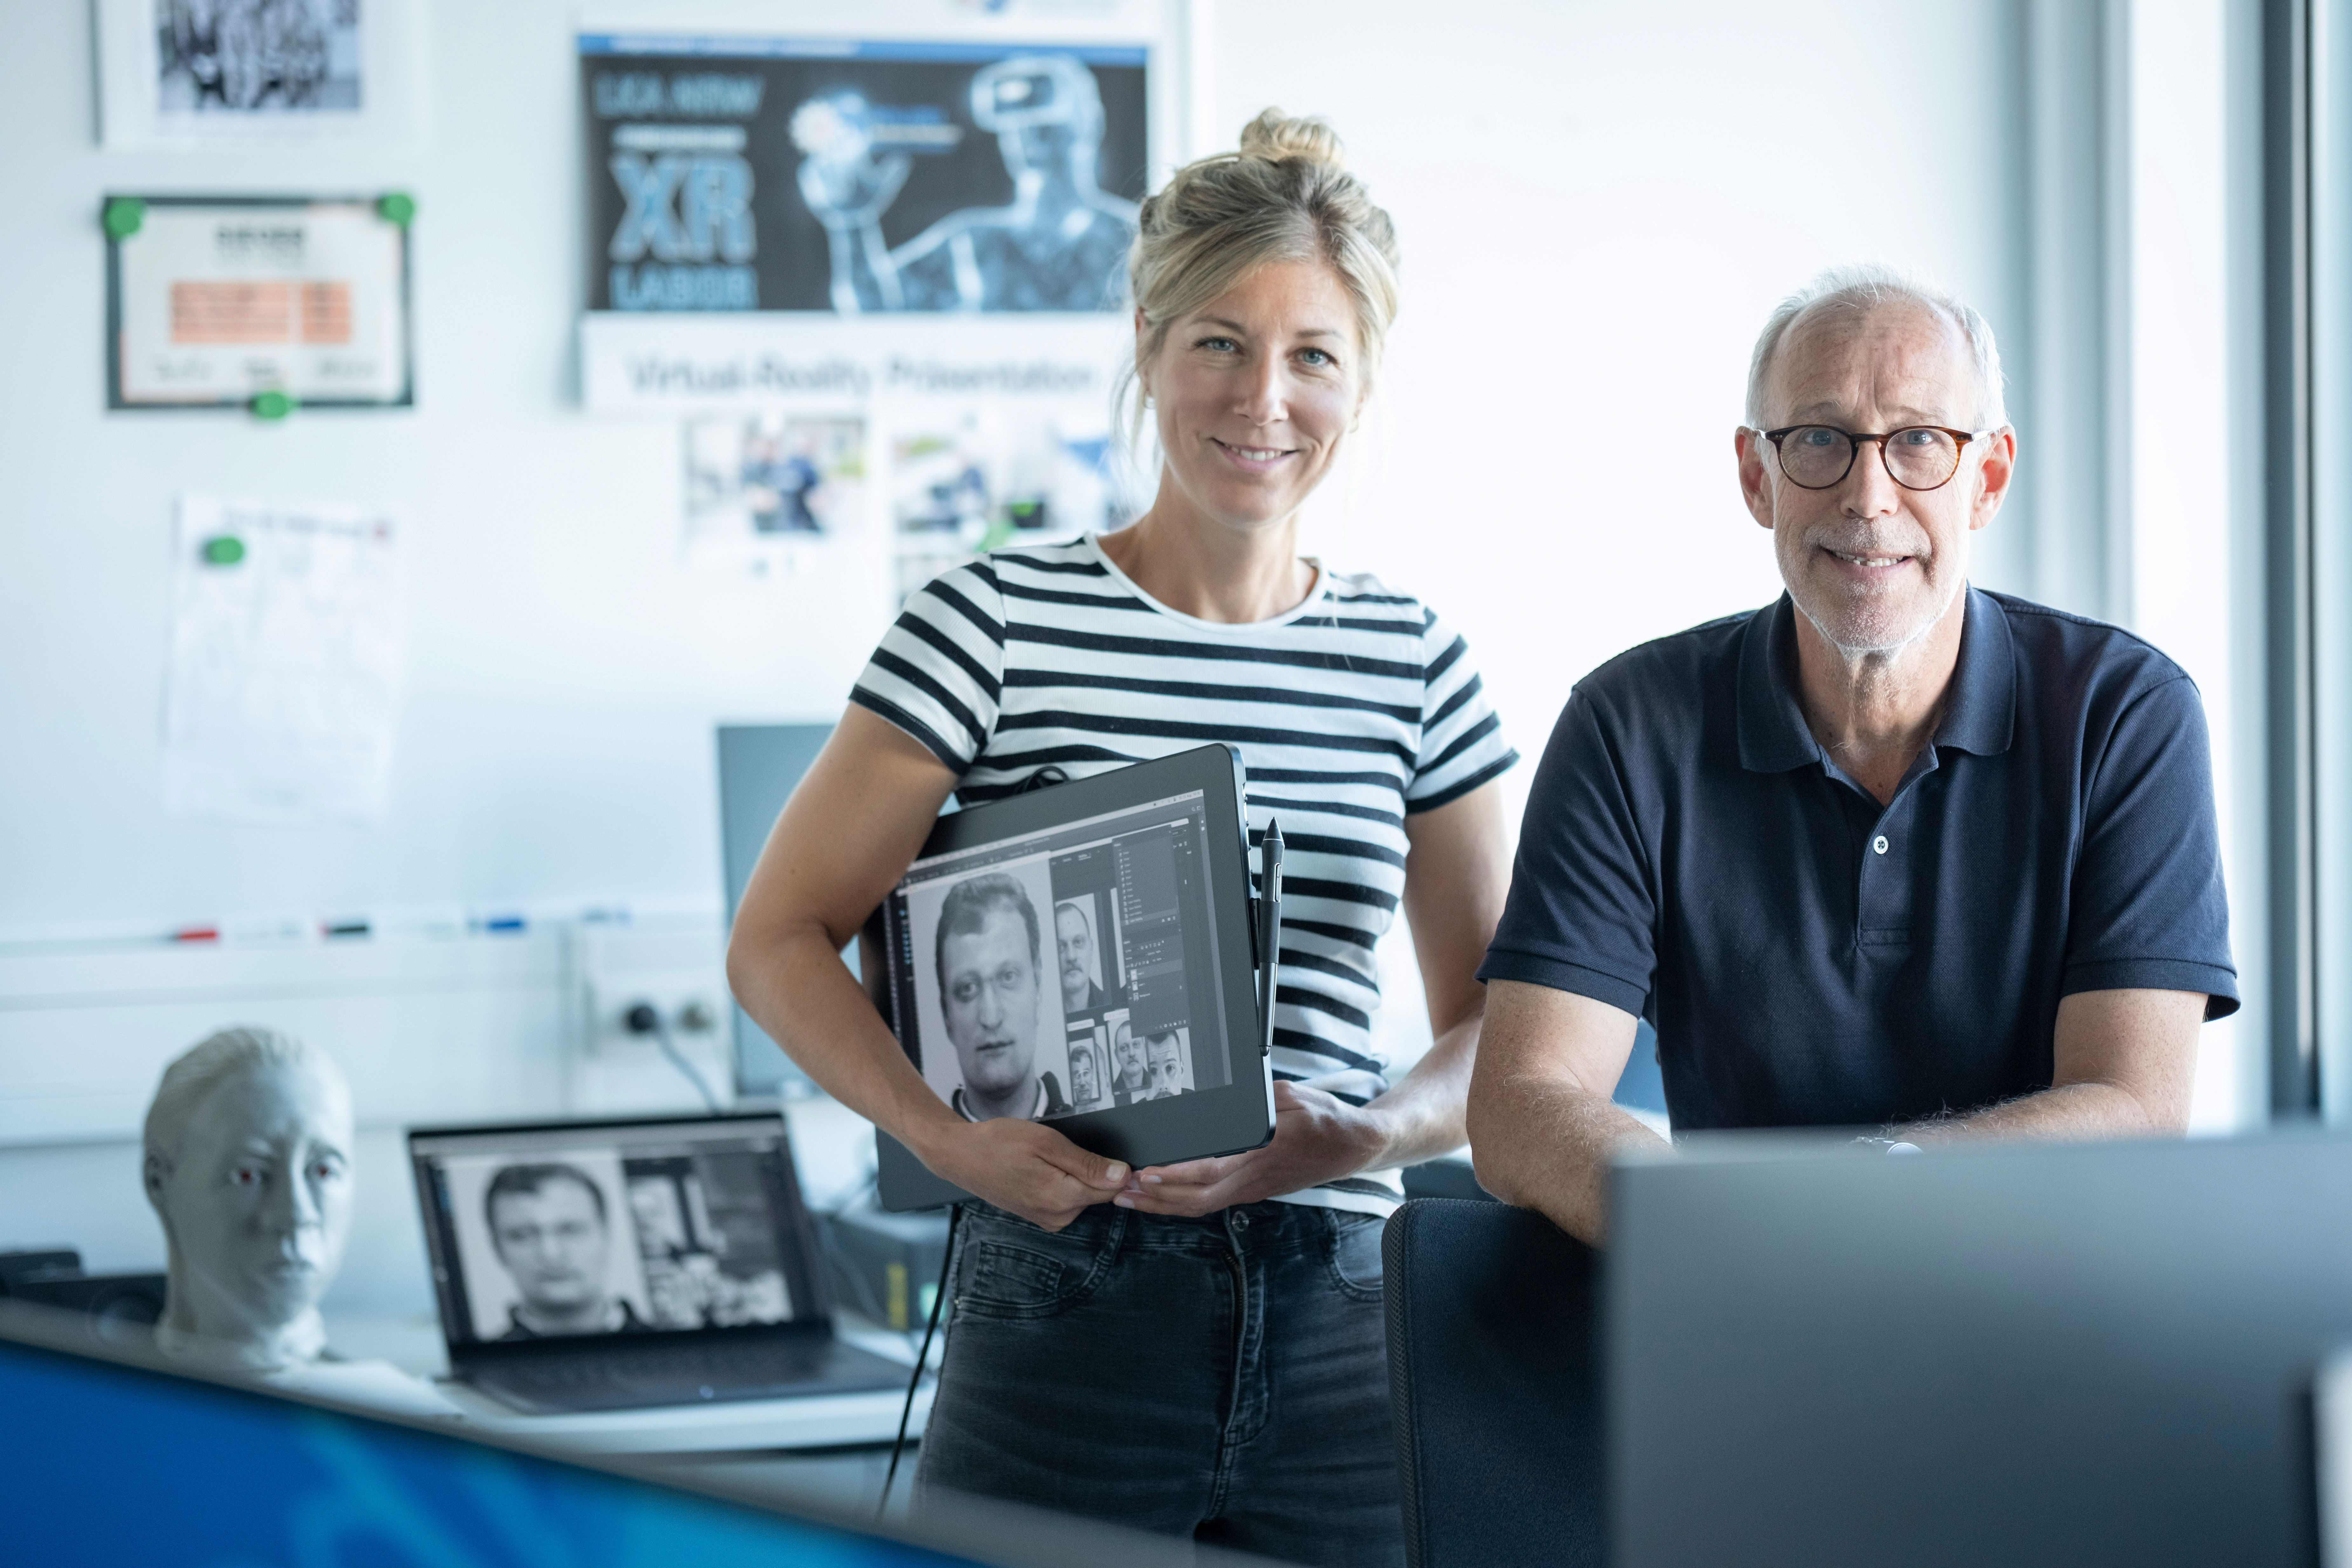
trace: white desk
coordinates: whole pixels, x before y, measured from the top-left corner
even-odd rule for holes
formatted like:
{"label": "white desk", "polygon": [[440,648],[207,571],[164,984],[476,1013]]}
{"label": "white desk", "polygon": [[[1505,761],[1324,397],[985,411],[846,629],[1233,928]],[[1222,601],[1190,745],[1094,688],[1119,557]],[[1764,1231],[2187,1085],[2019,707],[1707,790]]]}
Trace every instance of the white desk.
{"label": "white desk", "polygon": [[[904,1390],[762,1400],[719,1401],[694,1405],[544,1415],[522,1415],[458,1382],[444,1380],[436,1386],[466,1415],[468,1423],[490,1433],[602,1455],[740,1454],[750,1451],[887,1446],[894,1440],[905,1398]],[[934,1386],[928,1377],[919,1391],[908,1429],[910,1438],[920,1434]]]}

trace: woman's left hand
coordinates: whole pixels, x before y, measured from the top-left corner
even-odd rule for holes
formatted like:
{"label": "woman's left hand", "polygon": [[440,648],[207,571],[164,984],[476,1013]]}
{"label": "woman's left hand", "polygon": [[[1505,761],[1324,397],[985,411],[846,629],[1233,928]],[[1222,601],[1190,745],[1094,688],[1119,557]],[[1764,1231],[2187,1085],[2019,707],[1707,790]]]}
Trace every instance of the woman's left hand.
{"label": "woman's left hand", "polygon": [[1322,1089],[1279,1080],[1272,1087],[1276,1117],[1273,1140],[1264,1147],[1238,1154],[1138,1170],[1112,1202],[1141,1212],[1195,1216],[1303,1189],[1373,1167],[1387,1145],[1381,1119],[1372,1111],[1349,1105]]}

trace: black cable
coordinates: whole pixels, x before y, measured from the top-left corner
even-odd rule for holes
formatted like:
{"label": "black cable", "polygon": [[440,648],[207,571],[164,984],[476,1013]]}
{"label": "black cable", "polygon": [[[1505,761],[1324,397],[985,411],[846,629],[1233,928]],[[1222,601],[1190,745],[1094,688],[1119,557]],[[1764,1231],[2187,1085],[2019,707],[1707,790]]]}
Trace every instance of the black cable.
{"label": "black cable", "polygon": [[630,1032],[640,1035],[650,1033],[656,1037],[658,1048],[674,1067],[691,1082],[711,1114],[716,1115],[722,1110],[719,1099],[701,1074],[677,1048],[660,1013],[649,1003],[638,1002],[626,1010],[624,1016],[624,1025]]}
{"label": "black cable", "polygon": [[962,1212],[962,1204],[950,1205],[950,1218],[943,1255],[940,1275],[934,1295],[922,1343],[909,1384],[896,1439],[875,1517],[878,1522],[884,1518],[906,1442],[912,1407],[941,1315],[941,1309],[951,1288],[954,1248]]}

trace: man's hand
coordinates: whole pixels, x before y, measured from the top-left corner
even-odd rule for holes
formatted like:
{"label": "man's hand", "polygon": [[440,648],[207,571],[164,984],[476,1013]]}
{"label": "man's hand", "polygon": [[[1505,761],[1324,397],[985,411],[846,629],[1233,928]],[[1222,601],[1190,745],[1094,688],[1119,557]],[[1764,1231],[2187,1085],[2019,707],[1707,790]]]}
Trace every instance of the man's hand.
{"label": "man's hand", "polygon": [[1379,1165],[1388,1142],[1381,1118],[1368,1110],[1354,1107],[1320,1089],[1280,1080],[1272,1088],[1276,1115],[1274,1139],[1262,1148],[1238,1154],[1140,1170],[1126,1181],[1114,1203],[1140,1212],[1195,1216],[1296,1191]]}
{"label": "man's hand", "polygon": [[1017,1118],[1000,1118],[980,1122],[945,1124],[925,1136],[918,1153],[932,1172],[979,1197],[1054,1232],[1063,1229],[1087,1207],[1110,1200],[1131,1178],[1127,1164],[1087,1152],[1050,1127]]}

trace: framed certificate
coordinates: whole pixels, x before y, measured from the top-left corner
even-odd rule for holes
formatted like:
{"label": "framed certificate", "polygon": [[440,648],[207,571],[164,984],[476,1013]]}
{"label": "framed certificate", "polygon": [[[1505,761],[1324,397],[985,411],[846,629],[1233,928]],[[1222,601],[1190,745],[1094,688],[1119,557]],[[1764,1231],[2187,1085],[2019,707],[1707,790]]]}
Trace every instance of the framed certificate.
{"label": "framed certificate", "polygon": [[267,416],[294,406],[403,407],[414,405],[407,223],[415,209],[408,198],[128,196],[107,197],[101,217],[108,237],[108,379],[110,409],[185,409],[248,406]]}

